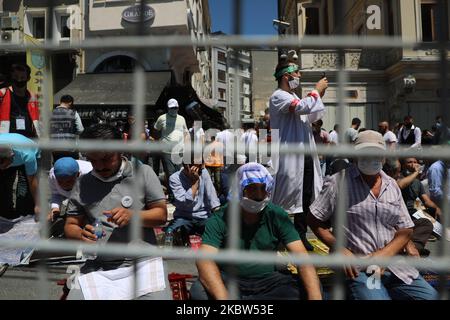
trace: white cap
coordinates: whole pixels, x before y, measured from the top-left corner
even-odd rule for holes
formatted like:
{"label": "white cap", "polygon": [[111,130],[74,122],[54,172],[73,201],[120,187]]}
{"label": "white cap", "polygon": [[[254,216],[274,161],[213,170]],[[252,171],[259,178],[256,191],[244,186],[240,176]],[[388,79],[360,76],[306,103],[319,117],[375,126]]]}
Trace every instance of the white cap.
{"label": "white cap", "polygon": [[178,103],[176,99],[170,99],[167,104],[168,108],[177,108],[179,107]]}

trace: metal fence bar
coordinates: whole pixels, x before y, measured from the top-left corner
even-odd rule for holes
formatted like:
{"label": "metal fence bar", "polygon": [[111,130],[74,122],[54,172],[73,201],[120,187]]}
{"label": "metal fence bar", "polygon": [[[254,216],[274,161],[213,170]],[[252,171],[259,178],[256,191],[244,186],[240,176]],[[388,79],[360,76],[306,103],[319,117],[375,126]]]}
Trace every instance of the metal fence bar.
{"label": "metal fence bar", "polygon": [[[309,155],[318,153],[325,155],[341,157],[357,157],[362,155],[367,156],[398,157],[419,157],[422,159],[450,159],[450,147],[432,147],[422,146],[422,150],[400,149],[395,151],[383,150],[378,151],[368,150],[363,151],[355,149],[349,145],[324,147],[320,145],[316,145],[316,151],[312,151],[307,148],[300,148],[295,144],[280,144],[276,142],[269,144],[261,142],[260,146],[267,146],[268,149],[279,150],[279,154],[302,154]],[[51,150],[55,149],[68,150],[75,148],[83,152],[91,150],[97,150],[100,143],[103,151],[117,151],[136,152],[140,151],[151,152],[155,152],[165,150],[170,150],[167,144],[159,142],[155,142],[148,144],[141,141],[131,144],[118,143],[113,141],[95,140],[81,141],[77,144],[71,142],[53,141],[42,139],[35,142],[40,150]],[[22,149],[36,144],[19,143],[14,146]],[[242,143],[237,143],[234,147],[242,151],[246,146]]]}
{"label": "metal fence bar", "polygon": [[[109,37],[90,39],[86,39],[77,44],[56,44],[48,42],[43,43],[41,47],[43,50],[56,51],[60,51],[72,49],[80,49],[84,50],[101,48],[104,49],[113,49],[126,47],[130,49],[141,48],[154,48],[204,46],[204,47],[227,46],[235,48],[270,47],[300,47],[303,49],[346,49],[350,48],[354,49],[375,48],[398,48],[422,50],[436,48],[438,44],[430,42],[421,42],[405,40],[397,36],[390,37],[386,36],[368,36],[363,38],[345,35],[341,36],[311,36],[300,38],[298,36],[286,35],[281,38],[273,36],[240,36],[236,35],[215,37],[206,37],[199,39],[192,39],[188,36],[178,35],[168,35],[164,36],[127,36]],[[32,46],[27,44],[21,45],[14,45],[4,44],[2,50],[13,50],[20,51],[33,48]],[[448,50],[450,43],[448,41],[445,45]]]}
{"label": "metal fence bar", "polygon": [[176,248],[171,250],[167,250],[152,246],[151,247],[138,244],[134,245],[112,243],[97,249],[93,246],[79,241],[70,240],[58,241],[25,241],[9,240],[0,242],[1,247],[12,248],[28,248],[32,246],[39,250],[46,252],[74,251],[80,249],[86,252],[91,253],[96,252],[112,256],[122,257],[125,251],[129,257],[154,256],[160,256],[168,258],[191,259],[207,259],[219,262],[232,263],[268,263],[287,264],[287,263],[320,265],[337,267],[349,264],[356,264],[360,266],[367,266],[375,264],[380,266],[401,266],[410,265],[420,269],[431,269],[439,271],[448,271],[450,268],[450,260],[446,257],[438,257],[432,260],[412,258],[413,257],[406,257],[401,261],[391,257],[387,258],[375,257],[368,258],[352,257],[342,256],[344,255],[332,256],[313,255],[305,256],[300,255],[290,256],[277,256],[276,253],[268,252],[257,252],[241,250],[235,250],[223,249],[220,253],[216,254],[207,253],[200,251],[194,252]]}
{"label": "metal fence bar", "polygon": [[[339,181],[339,187],[336,219],[333,231],[336,230],[335,238],[336,236],[335,254],[340,254],[345,247],[345,232],[346,222],[347,186],[345,176],[344,176]],[[346,111],[347,108],[344,102],[344,91],[347,80],[347,75],[344,69],[344,54],[343,50],[338,50],[338,89],[337,93],[338,95],[338,110],[340,110],[338,120],[339,125],[341,129],[340,138],[342,143],[346,144],[343,131]],[[336,279],[332,297],[336,300],[345,300],[345,290],[344,286],[345,276],[342,270],[336,270]]]}
{"label": "metal fence bar", "polygon": [[[229,212],[230,222],[229,226],[230,234],[227,245],[230,250],[239,250],[239,237],[241,233],[241,218],[238,201],[239,197],[238,192],[239,188],[236,176],[232,176],[231,181],[234,195],[231,197]],[[234,69],[233,80],[232,102],[234,110],[232,113],[233,116],[232,127],[235,131],[241,127],[240,114],[240,98],[241,78],[238,74],[238,51],[233,48],[233,50],[227,50],[227,55],[233,53],[233,59],[228,59],[231,63],[231,65],[227,66],[229,75],[230,66]],[[229,278],[227,285],[229,294],[229,298],[235,300],[239,298],[240,292],[238,282],[237,265],[227,265]],[[241,18],[242,0],[233,0],[233,10],[234,14],[233,29],[235,35],[241,35]],[[230,85],[228,89],[232,89]],[[236,155],[233,159],[237,159]]]}
{"label": "metal fence bar", "polygon": [[[448,103],[448,92],[449,88],[448,73],[448,52],[446,48],[446,44],[449,39],[448,25],[449,27],[448,13],[445,0],[438,0],[438,10],[437,23],[439,55],[440,60],[439,69],[439,74],[441,82],[441,96],[440,101],[441,115],[443,118],[443,123],[444,129],[448,125],[450,118],[448,112],[449,108]],[[449,245],[446,239],[446,229],[450,226],[449,203],[448,195],[450,191],[447,182],[449,178],[446,168],[449,162],[447,159],[444,166],[443,185],[443,201],[441,218],[441,222],[443,226],[443,235],[439,244],[438,252],[440,256],[444,258],[449,256]],[[449,274],[448,272],[443,272],[439,274],[439,283],[438,287],[441,300],[448,300],[449,296],[449,293],[446,287],[447,278]],[[444,134],[440,143],[444,144],[446,139],[447,134]]]}

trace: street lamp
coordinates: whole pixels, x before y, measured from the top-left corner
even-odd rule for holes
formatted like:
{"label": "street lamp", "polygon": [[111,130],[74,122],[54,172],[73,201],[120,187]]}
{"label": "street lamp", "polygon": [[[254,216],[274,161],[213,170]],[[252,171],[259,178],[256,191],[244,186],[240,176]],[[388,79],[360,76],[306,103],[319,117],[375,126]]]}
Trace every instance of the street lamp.
{"label": "street lamp", "polygon": [[[284,35],[286,34],[286,30],[290,27],[290,23],[282,20],[274,19],[273,20],[273,25],[276,30],[277,30],[280,37],[280,38]],[[288,55],[287,54],[285,49],[280,49],[279,47],[278,51],[280,60],[287,60]]]}

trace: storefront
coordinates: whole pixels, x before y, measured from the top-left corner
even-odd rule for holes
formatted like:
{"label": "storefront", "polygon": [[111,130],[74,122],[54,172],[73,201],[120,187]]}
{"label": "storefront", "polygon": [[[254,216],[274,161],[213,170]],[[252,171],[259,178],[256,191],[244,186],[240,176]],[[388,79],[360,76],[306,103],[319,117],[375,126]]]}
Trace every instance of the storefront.
{"label": "storefront", "polygon": [[[55,106],[63,95],[71,95],[74,99],[74,105],[80,116],[85,126],[101,121],[109,122],[115,124],[125,123],[134,103],[133,73],[90,73],[77,75],[77,78],[54,96]],[[179,102],[180,108],[179,114],[185,117],[189,127],[196,120],[204,121],[204,128],[219,127],[223,120],[221,114],[200,100],[191,86],[181,86],[174,84],[172,72],[168,71],[159,72],[145,72],[145,96],[144,100],[145,108],[145,119],[151,124],[162,114],[166,113],[168,99],[175,98]],[[198,112],[192,112],[193,108]]]}

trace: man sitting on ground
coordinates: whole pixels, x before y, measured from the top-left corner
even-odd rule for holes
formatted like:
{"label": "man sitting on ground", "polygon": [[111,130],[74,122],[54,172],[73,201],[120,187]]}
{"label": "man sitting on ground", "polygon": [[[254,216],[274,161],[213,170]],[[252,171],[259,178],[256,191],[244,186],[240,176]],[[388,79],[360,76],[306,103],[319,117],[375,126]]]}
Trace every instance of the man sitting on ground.
{"label": "man sitting on ground", "polygon": [[[240,204],[241,230],[238,248],[255,252],[270,251],[276,252],[281,244],[294,254],[306,255],[308,254],[293,224],[284,210],[270,202],[269,195],[273,187],[273,179],[265,167],[256,163],[248,163],[238,169],[237,174],[239,185],[238,195]],[[304,296],[297,280],[302,279],[307,298],[313,300],[322,298],[319,281],[314,266],[306,265],[299,266],[299,279],[290,274],[285,274],[278,271],[275,264],[244,263],[236,265],[238,286],[240,291],[239,298],[244,300],[251,299],[298,299]],[[227,287],[228,274],[224,268],[209,260],[198,260],[197,265],[200,279],[191,287],[191,295],[192,299],[204,300],[209,299],[229,299]],[[229,214],[228,205],[225,205],[208,220],[201,245],[200,250],[209,253],[216,253],[221,249],[225,248],[229,234],[228,224]]]}
{"label": "man sitting on ground", "polygon": [[189,235],[202,235],[204,230],[207,219],[211,214],[214,209],[220,207],[220,202],[208,171],[204,167],[202,163],[196,164],[192,159],[192,164],[184,163],[183,168],[170,176],[169,185],[174,195],[174,203],[175,208],[173,221],[169,226],[172,230],[176,230],[180,229],[182,237],[184,243],[188,243]]}

